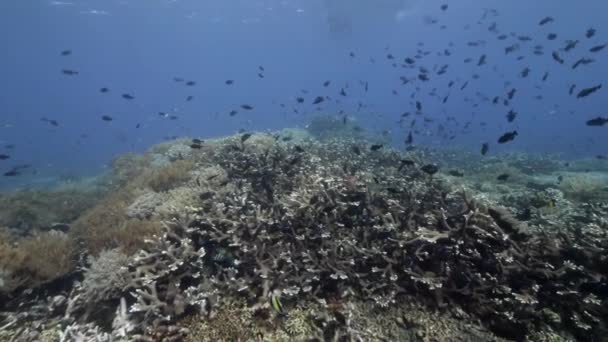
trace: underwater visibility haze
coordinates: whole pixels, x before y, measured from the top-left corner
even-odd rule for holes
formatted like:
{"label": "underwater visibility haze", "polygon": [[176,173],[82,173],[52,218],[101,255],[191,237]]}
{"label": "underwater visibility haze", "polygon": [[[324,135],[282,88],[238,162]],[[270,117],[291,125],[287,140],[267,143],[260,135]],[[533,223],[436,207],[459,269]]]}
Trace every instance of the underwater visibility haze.
{"label": "underwater visibility haze", "polygon": [[4,0],[0,5],[1,77],[0,84],[0,341],[306,341],[335,340],[392,341],[465,340],[602,341],[608,332],[608,134],[608,3],[600,1],[273,0],[197,1],[193,0],[23,1]]}

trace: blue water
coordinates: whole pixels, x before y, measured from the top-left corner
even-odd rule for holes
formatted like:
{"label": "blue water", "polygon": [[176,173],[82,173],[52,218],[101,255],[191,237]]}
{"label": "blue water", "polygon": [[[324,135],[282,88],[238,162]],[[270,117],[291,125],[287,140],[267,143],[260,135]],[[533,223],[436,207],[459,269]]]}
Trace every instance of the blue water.
{"label": "blue water", "polygon": [[[422,115],[416,115],[418,134],[414,134],[415,144],[438,146],[461,146],[478,152],[482,142],[490,142],[490,154],[512,151],[561,154],[565,158],[607,154],[607,127],[587,127],[584,122],[598,116],[608,116],[608,48],[598,53],[589,53],[590,47],[608,42],[607,2],[598,0],[580,2],[547,0],[477,1],[373,1],[355,0],[217,1],[173,0],[75,1],[4,0],[0,4],[0,154],[10,155],[10,159],[0,161],[2,174],[17,165],[31,164],[20,176],[0,178],[0,185],[6,186],[24,179],[95,174],[105,169],[112,158],[127,152],[140,152],[170,136],[215,137],[245,130],[274,130],[286,127],[303,127],[317,113],[339,114],[340,109],[371,132],[390,130],[395,146],[401,148],[409,128],[396,124],[403,112],[415,112],[415,100],[423,104]],[[416,80],[402,86],[399,77],[416,78],[419,70],[400,67],[405,57],[415,57],[418,49],[431,52],[415,63],[430,70],[429,82]],[[571,84],[577,85],[574,95],[583,88],[604,84],[604,88],[582,100],[567,94]],[[509,106],[491,104],[493,96],[504,98],[511,87],[518,90]],[[503,132],[517,130],[520,135],[511,143],[499,145],[495,141]],[[596,62],[572,70],[571,65],[581,57],[592,57]],[[439,123],[455,136],[451,141],[437,136]],[[581,41],[571,52],[561,51],[568,39]],[[329,18],[339,18],[345,24],[340,31],[328,23]],[[173,81],[174,76],[197,82],[193,88]],[[520,50],[505,56],[504,47],[519,42]],[[508,123],[505,116],[511,108],[520,114],[513,123]],[[311,105],[315,96],[331,96],[319,107]],[[558,51],[566,63],[561,65],[552,60],[551,51]],[[432,68],[449,64],[446,74],[439,76]],[[540,27],[537,22],[549,15],[556,21]],[[535,44],[544,46],[542,57],[532,54]],[[76,69],[80,74],[72,76],[62,74],[61,69]],[[592,26],[598,33],[588,40],[584,32]],[[480,55],[487,54],[487,65],[476,66]],[[526,79],[518,75],[526,66],[532,70]],[[175,121],[160,116],[158,111],[179,117]],[[559,35],[553,42],[545,38],[550,31]],[[467,46],[470,41],[485,41],[480,47]],[[518,42],[519,35],[531,36],[532,41]],[[126,92],[136,98],[128,102],[120,96]],[[252,104],[254,111],[240,109],[241,104]],[[500,33],[487,31],[494,21]],[[348,83],[347,98],[338,93]],[[112,116],[113,122],[101,121],[101,115]],[[305,104],[296,104],[297,96],[305,97]],[[509,36],[504,42],[496,39],[501,33]],[[57,120],[57,127],[40,118]],[[259,65],[264,67],[263,78],[258,77]],[[61,56],[62,50],[71,50],[71,56]],[[446,12],[439,9],[443,3],[450,5]],[[540,81],[545,72],[550,72],[546,82]],[[102,86],[111,89],[107,94],[100,93]],[[370,84],[366,93],[360,81]],[[444,104],[441,99],[450,92],[449,100]],[[497,11],[483,16],[489,7]],[[447,49],[452,55],[437,55]],[[464,58],[473,58],[470,64],[463,63]],[[358,111],[359,101],[367,107]],[[437,96],[428,95],[435,87]],[[423,125],[423,118],[434,120]],[[468,88],[459,89],[468,80]],[[420,87],[413,99],[409,96]]]}

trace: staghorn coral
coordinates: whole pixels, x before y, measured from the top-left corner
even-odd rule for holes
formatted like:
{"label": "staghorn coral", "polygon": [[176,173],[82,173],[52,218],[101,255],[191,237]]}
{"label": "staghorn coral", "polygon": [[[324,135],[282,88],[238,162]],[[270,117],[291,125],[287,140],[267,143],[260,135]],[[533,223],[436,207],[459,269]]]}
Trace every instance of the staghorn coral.
{"label": "staghorn coral", "polygon": [[113,299],[119,299],[129,284],[130,279],[128,269],[130,258],[119,249],[102,251],[97,258],[89,257],[89,262],[90,266],[84,269],[82,288],[83,297],[88,305],[94,305],[100,302]]}
{"label": "staghorn coral", "polygon": [[143,220],[152,218],[156,213],[156,209],[164,202],[165,198],[161,194],[149,191],[143,193],[135,199],[133,203],[129,205],[126,209],[126,213],[128,217],[141,219]]}
{"label": "staghorn coral", "polygon": [[[520,341],[538,333],[556,331],[563,337],[601,338],[606,330],[605,261],[607,256],[605,207],[593,204],[564,215],[567,219],[548,223],[553,230],[532,227],[537,217],[522,225],[491,198],[479,204],[472,195],[444,182],[442,177],[429,177],[416,166],[400,168],[400,160],[407,157],[422,165],[424,155],[403,154],[393,150],[373,151],[361,141],[300,142],[297,146],[287,143],[270,143],[263,148],[248,147],[239,136],[206,143],[192,155],[199,169],[189,172],[193,180],[172,185],[162,195],[167,197],[162,233],[150,238],[129,264],[129,283],[120,320],[130,329],[121,329],[132,339],[158,340],[181,331],[175,324],[184,323],[192,330],[226,322],[214,319],[240,313],[226,304],[237,299],[254,318],[251,326],[268,340],[292,340],[310,332],[313,338],[331,340],[349,339],[428,340],[467,335],[470,339],[491,340],[487,331]],[[77,285],[69,298],[67,321],[88,331],[98,329],[109,334],[111,328],[97,318],[81,316],[83,289]],[[148,173],[135,178],[126,187],[125,200],[117,206],[117,218],[109,218],[120,224],[126,222],[126,209],[136,199],[134,188],[146,188]],[[474,325],[463,326],[443,314],[429,315],[429,309],[451,314]],[[422,311],[421,317],[401,317],[404,311]],[[204,177],[210,169],[221,170],[220,175]],[[191,321],[182,319],[190,314],[196,315]],[[405,306],[415,301],[417,308]]]}

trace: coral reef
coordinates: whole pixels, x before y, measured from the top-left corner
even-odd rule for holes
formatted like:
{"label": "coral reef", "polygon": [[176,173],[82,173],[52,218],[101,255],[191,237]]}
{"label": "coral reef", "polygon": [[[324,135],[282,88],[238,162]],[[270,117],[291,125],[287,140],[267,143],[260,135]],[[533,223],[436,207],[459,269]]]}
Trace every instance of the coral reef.
{"label": "coral reef", "polygon": [[[582,202],[548,186],[539,187],[520,165],[498,161],[487,167],[477,165],[463,170],[480,172],[480,178],[425,173],[421,166],[442,154],[423,150],[404,153],[387,148],[374,150],[363,140],[325,138],[323,142],[308,139],[280,138],[288,134],[242,134],[204,142],[163,167],[130,172],[123,187],[76,220],[69,235],[79,242],[82,272],[74,270],[74,262],[60,272],[40,273],[38,284],[69,272],[82,279],[48,295],[43,299],[17,294],[6,306],[17,310],[0,314],[0,326],[25,327],[12,336],[41,335],[47,327],[59,327],[61,340],[81,339],[158,341],[311,340],[487,340],[564,339],[601,340],[607,331],[608,204]],[[0,243],[7,258],[0,258],[1,284],[18,283],[28,257],[12,268],[6,259],[20,260],[20,249],[34,247],[5,238]],[[496,173],[512,164],[513,181],[506,185],[496,180]],[[147,155],[166,155],[184,140],[153,148]],[[539,159],[534,166],[553,173],[556,164]],[[37,315],[19,315],[23,307]],[[515,160],[528,163],[530,158],[518,156]],[[133,168],[133,163],[125,160],[126,167]],[[478,192],[492,189],[492,195]]]}

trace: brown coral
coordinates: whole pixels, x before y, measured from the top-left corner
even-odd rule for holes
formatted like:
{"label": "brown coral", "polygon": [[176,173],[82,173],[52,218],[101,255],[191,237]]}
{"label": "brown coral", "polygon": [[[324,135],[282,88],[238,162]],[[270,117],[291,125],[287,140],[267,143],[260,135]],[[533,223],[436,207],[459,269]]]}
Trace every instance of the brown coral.
{"label": "brown coral", "polygon": [[157,192],[164,192],[176,187],[190,178],[189,172],[193,169],[194,163],[189,160],[178,160],[165,167],[151,171],[147,176],[147,185],[153,190]]}

